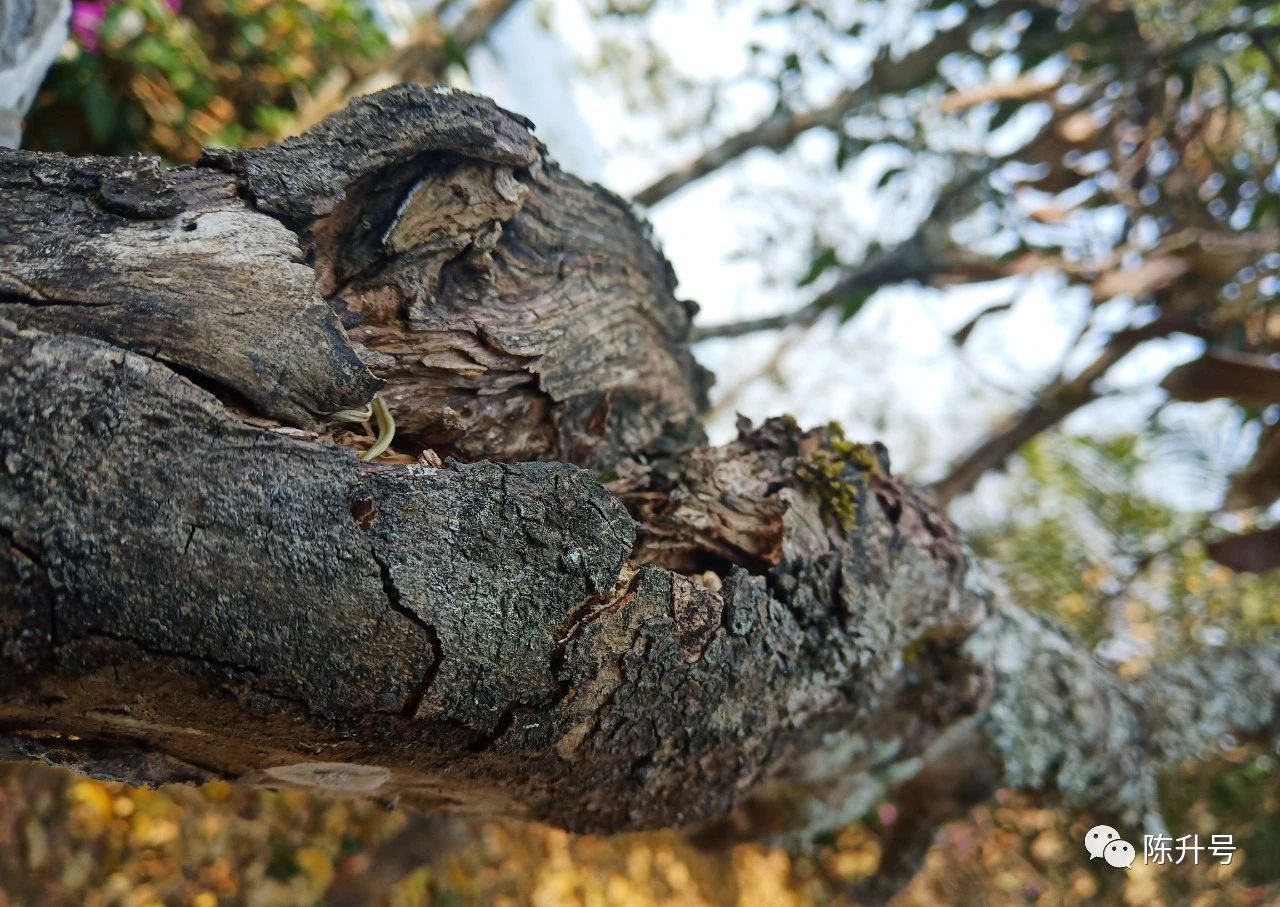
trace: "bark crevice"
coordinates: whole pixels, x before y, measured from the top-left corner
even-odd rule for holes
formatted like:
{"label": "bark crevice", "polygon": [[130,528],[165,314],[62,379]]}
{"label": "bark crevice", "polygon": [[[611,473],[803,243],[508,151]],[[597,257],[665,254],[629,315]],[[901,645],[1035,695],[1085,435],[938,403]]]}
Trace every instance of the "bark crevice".
{"label": "bark crevice", "polygon": [[432,653],[432,659],[421,680],[410,692],[398,714],[410,720],[416,716],[423,700],[430,690],[444,660],[444,651],[435,627],[427,623],[415,612],[403,604],[400,592],[389,565],[374,548],[371,555],[379,567],[381,583],[389,608],[409,620],[423,632]]}

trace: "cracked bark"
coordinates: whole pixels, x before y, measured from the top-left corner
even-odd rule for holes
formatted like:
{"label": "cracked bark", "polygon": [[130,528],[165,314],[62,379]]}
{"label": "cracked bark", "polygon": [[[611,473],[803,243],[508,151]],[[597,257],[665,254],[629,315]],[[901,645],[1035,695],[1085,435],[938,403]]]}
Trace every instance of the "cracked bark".
{"label": "cracked bark", "polygon": [[[154,163],[3,153],[0,167],[0,715],[3,753],[142,783],[227,778],[265,786],[299,785],[437,809],[536,819],[579,830],[611,831],[702,822],[706,839],[809,832],[860,816],[891,788],[921,804],[919,830],[894,846],[908,868],[933,824],[1004,782],[1136,821],[1153,817],[1156,772],[1206,751],[1223,734],[1267,730],[1280,692],[1280,646],[1208,653],[1129,684],[1102,669],[1061,630],[1002,601],[983,584],[959,537],[934,504],[892,476],[884,450],[776,419],[712,449],[697,426],[708,380],[689,355],[691,307],[676,299],[671,271],[625,203],[558,170],[521,120],[474,96],[406,86],[359,101],[312,132],[269,150],[211,153],[196,167],[162,171]],[[380,388],[402,426],[392,453],[367,464],[355,455],[369,440],[326,423],[326,412],[363,405]]]}

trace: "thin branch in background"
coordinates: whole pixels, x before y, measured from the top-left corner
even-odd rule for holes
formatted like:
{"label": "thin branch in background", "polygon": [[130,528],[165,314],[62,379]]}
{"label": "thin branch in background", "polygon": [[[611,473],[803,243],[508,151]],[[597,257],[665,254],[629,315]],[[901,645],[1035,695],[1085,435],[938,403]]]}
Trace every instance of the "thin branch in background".
{"label": "thin branch in background", "polygon": [[385,70],[398,82],[409,81],[433,81],[439,78],[455,55],[462,58],[489,35],[492,31],[522,0],[479,0],[459,22],[455,29],[442,39],[432,43],[413,43],[399,51]]}
{"label": "thin branch in background", "polygon": [[1158,562],[1176,553],[1187,543],[1193,541],[1202,541],[1212,526],[1210,515],[1204,515],[1190,527],[1157,547],[1150,548],[1131,559],[1131,567],[1122,578],[1117,579],[1115,585],[1096,600],[1095,607],[1105,614],[1107,631],[1113,639],[1131,635],[1131,622],[1124,608],[1125,600],[1129,597],[1138,581],[1144,577]]}
{"label": "thin branch in background", "polygon": [[997,16],[1010,12],[1020,4],[1003,2],[971,13],[959,26],[936,35],[933,39],[902,58],[895,58],[886,48],[877,56],[865,81],[856,87],[843,90],[827,104],[809,111],[777,110],[755,125],[725,139],[696,158],[654,181],[634,196],[635,201],[645,205],[653,205],[751,151],[760,148],[781,151],[790,146],[799,135],[818,127],[839,130],[845,119],[860,107],[882,96],[906,90],[935,70],[944,57],[967,47],[974,31]]}
{"label": "thin branch in background", "polygon": [[1017,413],[955,464],[944,478],[932,485],[930,489],[940,505],[945,506],[956,497],[973,489],[981,477],[991,470],[1000,468],[1019,448],[1040,434],[1058,425],[1069,416],[1100,397],[1096,384],[1113,367],[1143,342],[1166,336],[1184,327],[1184,320],[1166,317],[1139,328],[1123,331],[1113,335],[1098,356],[1074,378],[1056,380],[1043,387],[1031,404]]}
{"label": "thin branch in background", "polygon": [[783,358],[808,331],[806,325],[779,339],[771,355],[761,366],[753,370],[730,386],[705,415],[705,420],[709,421],[736,407],[739,400],[748,387],[760,380],[766,378],[772,379],[776,385],[782,386],[782,379],[780,369]]}
{"label": "thin branch in background", "polygon": [[[797,310],[757,318],[719,324],[695,326],[692,337],[695,342],[708,339],[740,337],[752,333],[794,326],[807,327],[813,325],[827,311],[839,308],[853,299],[868,295],[884,287],[915,281],[925,283],[933,276],[946,270],[948,263],[939,256],[929,254],[924,229],[898,244],[874,253],[861,263],[846,270],[833,286]],[[943,189],[933,206],[927,221],[934,229],[954,204],[995,169],[996,163],[988,159],[984,163]]]}
{"label": "thin branch in background", "polygon": [[856,294],[867,294],[883,287],[913,281],[926,282],[933,276],[947,272],[951,266],[963,267],[973,262],[949,262],[940,255],[929,252],[924,232],[926,228],[937,234],[955,217],[955,206],[1004,165],[1036,150],[1043,143],[1054,140],[1056,126],[1092,103],[1094,91],[1084,91],[1074,102],[1059,109],[1031,140],[1013,152],[995,157],[976,157],[965,172],[941,190],[920,230],[910,238],[870,256],[860,264],[849,268],[833,287],[797,310],[756,318],[710,325],[695,325],[692,336],[695,342],[708,339],[737,337],[761,331],[778,330],[791,325],[806,326],[814,324],[826,311],[841,306]]}
{"label": "thin branch in background", "polygon": [[798,136],[816,127],[838,129],[844,119],[855,107],[869,99],[869,95],[860,88],[841,92],[828,104],[809,111],[800,112],[783,109],[776,111],[759,123],[722,141],[696,158],[664,175],[636,194],[633,199],[642,205],[654,205],[694,182],[716,171],[750,151],[759,148],[781,151],[790,146]]}
{"label": "thin branch in background", "polygon": [[929,261],[925,252],[922,234],[918,234],[907,241],[874,254],[860,265],[850,269],[829,289],[798,310],[730,323],[695,327],[693,334],[694,341],[716,338],[730,338],[767,330],[776,330],[792,326],[808,328],[826,312],[839,307],[854,298],[869,294],[883,287],[914,281],[925,281],[937,270],[937,265]]}
{"label": "thin branch in background", "polygon": [[1230,25],[1197,34],[1189,40],[1168,49],[1165,54],[1170,57],[1175,57],[1200,48],[1207,44],[1214,43],[1225,37],[1238,36],[1246,36],[1253,41],[1263,40],[1280,37],[1280,25],[1271,25],[1258,27],[1251,30],[1242,25]]}

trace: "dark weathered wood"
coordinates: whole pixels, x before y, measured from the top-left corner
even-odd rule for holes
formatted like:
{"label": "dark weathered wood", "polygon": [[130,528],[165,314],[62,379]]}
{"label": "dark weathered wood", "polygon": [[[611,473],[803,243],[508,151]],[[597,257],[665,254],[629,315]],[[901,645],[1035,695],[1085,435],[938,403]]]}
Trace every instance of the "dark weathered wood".
{"label": "dark weathered wood", "polygon": [[153,356],[187,375],[233,393],[265,415],[312,428],[321,424],[328,412],[363,405],[380,386],[345,340],[334,312],[315,291],[315,278],[293,233],[237,196],[237,186],[231,177],[200,170],[161,171],[154,159],[68,158],[60,155],[11,152],[0,155],[0,315],[22,326],[95,337]]}
{"label": "dark weathered wood", "polygon": [[207,153],[205,163],[237,173],[248,197],[301,232],[319,276],[319,288],[341,314],[353,340],[375,351],[404,447],[475,459],[557,459],[612,469],[620,458],[669,452],[702,439],[697,417],[709,380],[689,354],[691,307],[674,298],[675,276],[627,205],[613,194],[564,174],[529,132],[529,122],[500,110],[487,99],[450,89],[407,85],[357,101],[303,136],[263,150]]}
{"label": "dark weathered wood", "polygon": [[[0,154],[0,274],[4,282],[0,348],[0,752],[143,783],[224,777],[261,785],[310,787],[458,811],[536,818],[576,829],[610,831],[708,820],[706,840],[811,832],[859,817],[891,789],[917,808],[888,847],[890,872],[909,872],[932,827],[1003,783],[1044,791],[1134,823],[1154,814],[1157,772],[1208,750],[1225,732],[1260,732],[1276,719],[1280,645],[1208,653],[1127,683],[1104,669],[1057,627],[998,598],[936,505],[892,476],[885,450],[775,419],[716,449],[704,445],[697,422],[707,378],[689,356],[690,312],[642,223],[614,196],[560,172],[518,119],[475,97],[406,86],[357,103],[313,132],[272,150],[212,154],[198,167],[164,172],[147,163]],[[326,411],[366,403],[377,379],[401,426],[392,454],[363,464],[354,434],[323,425]]]}
{"label": "dark weathered wood", "polygon": [[[218,400],[151,360],[94,342],[37,335],[6,336],[0,358],[0,448],[7,453],[0,522],[9,538],[10,600],[18,603],[0,717],[9,728],[147,745],[213,774],[297,782],[311,762],[342,762],[394,772],[375,784],[384,794],[527,814],[587,829],[672,824],[721,811],[830,720],[852,725],[871,714],[907,640],[896,627],[909,613],[914,635],[973,621],[976,606],[951,601],[952,580],[962,563],[953,539],[932,534],[908,503],[897,532],[867,497],[859,555],[826,529],[787,464],[820,451],[824,440],[779,424],[749,435],[716,458],[731,476],[745,463],[771,487],[780,546],[770,595],[765,576],[726,566],[699,582],[657,566],[629,563],[637,531],[625,508],[586,472],[559,464],[456,464],[441,468],[356,463],[353,453],[245,425],[222,410]],[[698,496],[709,471],[696,466],[686,478],[674,463],[671,481]],[[863,608],[884,612],[844,633],[842,623]],[[56,415],[32,388],[59,388]]]}
{"label": "dark weathered wood", "polygon": [[530,121],[502,110],[487,98],[438,86],[431,88],[415,84],[356,99],[346,110],[323,121],[303,135],[266,148],[246,151],[208,150],[200,163],[237,173],[258,208],[295,225],[303,225],[332,211],[363,179],[409,163],[420,156],[453,156],[509,166],[531,166],[539,157],[541,147],[530,131]]}

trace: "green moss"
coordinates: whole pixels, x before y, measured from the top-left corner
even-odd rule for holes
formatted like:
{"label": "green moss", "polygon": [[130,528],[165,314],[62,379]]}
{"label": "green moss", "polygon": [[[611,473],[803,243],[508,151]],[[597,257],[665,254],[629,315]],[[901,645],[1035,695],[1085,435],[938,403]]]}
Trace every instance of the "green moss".
{"label": "green moss", "polygon": [[868,477],[878,475],[881,469],[880,462],[874,451],[867,445],[846,440],[839,424],[832,423],[828,427],[828,438],[826,447],[802,458],[796,465],[794,473],[807,492],[817,499],[823,517],[848,534],[856,529],[858,510],[858,499]]}
{"label": "green moss", "polygon": [[929,641],[927,636],[922,635],[912,640],[903,648],[902,656],[904,663],[911,663],[917,660],[921,656],[927,648]]}
{"label": "green moss", "polygon": [[793,440],[797,440],[805,433],[793,415],[789,414],[783,414],[783,415],[770,418],[762,428],[767,431],[771,428],[776,431],[780,425],[782,434]]}

